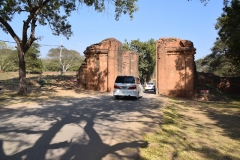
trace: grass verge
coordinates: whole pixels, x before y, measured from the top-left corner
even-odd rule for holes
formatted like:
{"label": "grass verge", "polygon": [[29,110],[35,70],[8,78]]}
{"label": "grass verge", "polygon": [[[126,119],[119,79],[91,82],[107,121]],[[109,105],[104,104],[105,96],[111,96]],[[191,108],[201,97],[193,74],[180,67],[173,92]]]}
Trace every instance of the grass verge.
{"label": "grass verge", "polygon": [[179,159],[186,160],[190,159],[199,160],[205,159],[232,160],[240,160],[240,101],[233,100],[227,103],[205,102],[190,101],[188,100],[171,99],[167,105],[161,108],[163,113],[163,119],[158,129],[155,133],[143,135],[143,139],[150,144],[145,148],[140,148],[140,152],[143,160],[160,160]]}

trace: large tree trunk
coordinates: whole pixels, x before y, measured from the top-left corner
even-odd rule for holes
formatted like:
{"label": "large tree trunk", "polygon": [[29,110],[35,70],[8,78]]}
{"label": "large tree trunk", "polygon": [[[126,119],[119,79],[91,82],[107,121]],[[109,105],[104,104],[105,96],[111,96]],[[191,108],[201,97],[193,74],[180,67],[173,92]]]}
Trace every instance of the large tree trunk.
{"label": "large tree trunk", "polygon": [[27,86],[26,73],[26,69],[24,57],[25,54],[20,47],[18,47],[18,51],[19,65],[19,92],[18,94],[22,96],[27,96]]}

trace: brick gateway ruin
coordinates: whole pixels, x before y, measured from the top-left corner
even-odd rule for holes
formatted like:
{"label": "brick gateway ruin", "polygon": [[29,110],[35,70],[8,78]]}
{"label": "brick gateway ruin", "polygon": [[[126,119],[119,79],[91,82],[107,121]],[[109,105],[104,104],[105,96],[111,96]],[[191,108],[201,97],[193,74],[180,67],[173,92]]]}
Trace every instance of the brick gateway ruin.
{"label": "brick gateway ruin", "polygon": [[[77,74],[78,84],[81,89],[95,90],[102,91],[113,91],[114,86],[114,82],[117,75],[131,75],[138,76],[139,57],[137,53],[132,51],[122,52],[122,43],[114,38],[110,38],[104,40],[97,44],[94,44],[86,48],[84,52],[85,60],[80,67]],[[193,44],[191,41],[174,38],[160,38],[156,43],[156,94],[159,94],[169,96],[176,96],[189,97],[193,96],[194,88],[194,55],[196,50],[193,46]]]}
{"label": "brick gateway ruin", "polygon": [[156,93],[168,96],[174,96],[189,97],[193,96],[194,88],[194,55],[196,50],[193,46],[193,44],[191,41],[174,38],[160,38],[156,43],[156,89],[157,89]]}
{"label": "brick gateway ruin", "polygon": [[85,57],[86,57],[79,69],[77,76],[79,88],[84,89],[102,91],[102,92],[107,91],[113,91],[114,86],[114,82],[118,74],[119,75],[131,75],[138,76],[139,57],[137,53],[132,51],[128,51],[124,52],[122,50],[122,43],[114,38],[110,38],[104,40],[97,44],[94,44],[86,48],[84,52]]}

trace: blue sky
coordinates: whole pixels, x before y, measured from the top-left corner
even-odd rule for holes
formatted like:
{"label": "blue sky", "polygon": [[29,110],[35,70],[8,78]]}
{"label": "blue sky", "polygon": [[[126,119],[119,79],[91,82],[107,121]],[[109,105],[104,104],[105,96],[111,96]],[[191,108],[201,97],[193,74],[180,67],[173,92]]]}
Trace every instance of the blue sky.
{"label": "blue sky", "polygon": [[[134,15],[134,17],[131,21],[129,15],[122,15],[118,22],[114,18],[114,8],[109,5],[109,9],[102,13],[98,13],[91,7],[80,6],[79,11],[72,14],[69,20],[72,26],[73,36],[68,40],[62,36],[53,36],[49,27],[50,26],[37,26],[36,31],[36,35],[42,37],[42,40],[37,42],[42,45],[40,49],[41,53],[41,57],[45,57],[49,50],[49,49],[58,47],[61,43],[65,48],[75,50],[82,54],[88,46],[99,42],[107,38],[114,38],[122,42],[126,39],[129,41],[139,39],[142,41],[146,41],[152,38],[155,40],[168,37],[174,37],[192,41],[196,49],[195,60],[203,57],[210,53],[210,50],[217,36],[217,32],[214,27],[217,19],[222,14],[223,0],[210,0],[206,6],[198,0],[186,1],[188,0],[139,0],[138,2],[139,10]],[[11,24],[16,32],[20,37],[23,19],[25,19],[26,15],[22,15],[15,18]],[[9,41],[14,42],[11,36],[0,30],[0,40]],[[14,43],[6,43],[11,46],[14,46]]]}

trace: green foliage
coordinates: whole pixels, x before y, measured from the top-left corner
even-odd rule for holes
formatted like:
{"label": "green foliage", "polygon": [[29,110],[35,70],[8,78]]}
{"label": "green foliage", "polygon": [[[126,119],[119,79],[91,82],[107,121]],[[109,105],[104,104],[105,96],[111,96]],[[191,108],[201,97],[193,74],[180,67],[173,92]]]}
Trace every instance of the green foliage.
{"label": "green foliage", "polygon": [[240,69],[239,65],[234,65],[234,63],[232,63],[232,59],[228,57],[225,54],[226,46],[219,38],[214,44],[213,48],[211,48],[212,53],[206,56],[202,59],[197,60],[196,63],[197,71],[210,73],[214,73],[215,75],[222,76],[239,76],[240,74]]}
{"label": "green foliage", "polygon": [[16,51],[13,50],[13,49],[3,42],[0,42],[0,70],[4,70],[5,72],[12,71],[17,71],[18,69],[17,60],[17,56]]}
{"label": "green foliage", "polygon": [[206,65],[202,65],[202,63],[203,59],[201,58],[195,61],[195,63],[197,72],[207,72],[207,66]]}
{"label": "green foliage", "polygon": [[224,53],[226,57],[226,58],[230,59],[233,64],[233,65],[237,66],[240,62],[240,38],[239,40],[240,34],[240,4],[239,0],[232,0],[229,4],[228,6],[227,3],[223,9],[223,14],[216,20],[218,21],[215,27],[218,31],[219,36],[221,41],[223,42],[226,47],[224,49]]}
{"label": "green foliage", "polygon": [[59,60],[55,61],[56,60],[52,60],[48,58],[44,58],[43,60],[42,58],[43,67],[43,71],[59,71]]}
{"label": "green foliage", "polygon": [[19,68],[18,59],[17,51],[16,50],[12,50],[12,51],[8,53],[8,59],[10,62],[9,68],[5,71],[13,72],[18,71]]}
{"label": "green foliage", "polygon": [[[0,1],[0,28],[8,34],[10,34],[16,42],[17,46],[18,55],[19,63],[19,94],[23,96],[27,95],[26,67],[26,65],[24,58],[25,55],[35,41],[40,38],[36,37],[35,32],[36,27],[40,25],[41,26],[49,25],[52,31],[53,35],[58,35],[62,34],[64,36],[68,39],[72,35],[71,26],[66,18],[70,17],[72,12],[77,10],[79,5],[94,6],[95,11],[101,12],[105,10],[105,6],[111,4],[115,5],[115,19],[118,20],[121,14],[128,14],[132,18],[134,12],[138,10],[138,6],[136,4],[137,0],[43,0],[9,0],[5,1]],[[23,14],[26,19],[23,19],[23,24],[18,26],[22,29],[20,37],[13,29],[10,23],[13,19],[15,15],[20,15]],[[29,63],[28,63],[34,70],[40,66],[40,61],[34,65]]]}
{"label": "green foliage", "polygon": [[[6,72],[11,72],[18,71],[18,66],[19,64],[17,51],[12,49],[12,48],[3,43],[1,44],[0,45],[0,69],[4,70]],[[42,63],[39,57],[40,55],[39,48],[39,44],[35,43],[33,43],[33,44],[28,51],[25,56],[26,66],[27,72],[35,72],[42,73]]]}
{"label": "green foliage", "polygon": [[[0,26],[6,33],[11,32],[8,27],[3,21],[9,22],[12,20],[15,14],[29,13],[29,18],[24,22],[31,23],[31,21],[36,20],[41,25],[43,26],[48,24],[52,30],[53,34],[56,35],[62,34],[68,38],[73,34],[71,30],[71,26],[67,20],[67,18],[71,16],[71,12],[77,10],[79,5],[83,5],[84,4],[89,7],[93,6],[97,12],[101,12],[105,10],[107,5],[112,4],[115,6],[115,19],[118,20],[121,14],[128,14],[133,19],[133,13],[137,11],[138,7],[136,4],[137,0],[97,0],[55,0],[41,1],[37,0],[33,1],[20,0],[16,1],[17,0],[13,0],[9,1],[0,1]],[[33,16],[38,16],[38,20],[34,19],[36,18]]]}
{"label": "green foliage", "polygon": [[139,55],[139,74],[142,80],[147,81],[149,81],[150,80],[155,68],[155,40],[153,39],[151,39],[145,42],[141,42],[138,38],[138,40],[131,40],[130,44],[126,39],[125,42],[123,44],[123,51],[131,50],[137,52]]}
{"label": "green foliage", "polygon": [[43,66],[42,65],[41,59],[38,57],[40,57],[39,44],[35,43],[33,43],[33,44],[28,51],[25,56],[26,66],[27,72],[32,73],[42,73]]}
{"label": "green foliage", "polygon": [[240,39],[239,41],[240,33],[240,2],[237,0],[233,0],[229,2],[228,1],[224,1],[225,8],[224,6],[223,10],[223,14],[217,19],[217,23],[215,27],[218,31],[219,38],[215,41],[214,45],[211,49],[211,53],[202,59],[196,61],[197,71],[201,70],[204,72],[210,72],[216,74],[214,75],[223,76],[240,76],[240,65],[239,67],[240,59]]}

